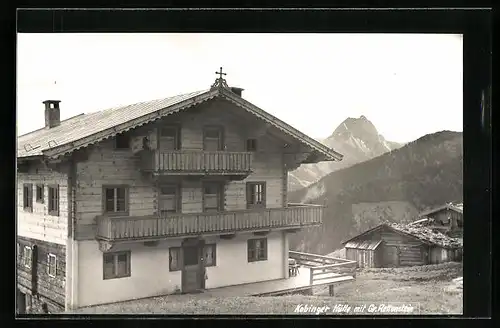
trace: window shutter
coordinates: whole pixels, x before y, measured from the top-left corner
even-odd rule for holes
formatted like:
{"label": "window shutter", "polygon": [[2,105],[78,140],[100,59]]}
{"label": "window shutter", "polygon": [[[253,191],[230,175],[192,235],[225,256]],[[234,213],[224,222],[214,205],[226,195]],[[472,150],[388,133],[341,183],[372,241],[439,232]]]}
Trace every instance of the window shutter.
{"label": "window shutter", "polygon": [[59,185],[56,185],[55,188],[56,188],[55,192],[56,196],[55,207],[55,213],[58,217],[59,215],[59,201],[60,203],[59,196]]}

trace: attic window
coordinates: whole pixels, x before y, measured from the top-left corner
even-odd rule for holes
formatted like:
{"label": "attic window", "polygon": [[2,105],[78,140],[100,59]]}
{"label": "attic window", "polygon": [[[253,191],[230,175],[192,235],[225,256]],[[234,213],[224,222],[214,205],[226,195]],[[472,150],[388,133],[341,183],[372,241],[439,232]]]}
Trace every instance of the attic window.
{"label": "attic window", "polygon": [[130,147],[130,139],[128,135],[124,134],[120,134],[115,136],[115,149],[129,149]]}
{"label": "attic window", "polygon": [[247,139],[246,148],[246,150],[250,152],[252,151],[256,151],[257,149],[257,140],[255,139]]}

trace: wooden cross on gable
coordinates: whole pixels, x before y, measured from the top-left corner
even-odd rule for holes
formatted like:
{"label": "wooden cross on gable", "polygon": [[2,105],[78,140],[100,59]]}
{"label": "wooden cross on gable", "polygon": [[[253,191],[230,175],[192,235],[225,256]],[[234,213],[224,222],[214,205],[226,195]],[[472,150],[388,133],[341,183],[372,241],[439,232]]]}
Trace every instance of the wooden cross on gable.
{"label": "wooden cross on gable", "polygon": [[211,86],[211,90],[215,89],[216,88],[229,88],[226,81],[223,77],[225,75],[227,75],[227,73],[223,73],[222,67],[219,68],[221,69],[217,72],[214,73],[220,76],[215,80],[215,81],[213,85]]}

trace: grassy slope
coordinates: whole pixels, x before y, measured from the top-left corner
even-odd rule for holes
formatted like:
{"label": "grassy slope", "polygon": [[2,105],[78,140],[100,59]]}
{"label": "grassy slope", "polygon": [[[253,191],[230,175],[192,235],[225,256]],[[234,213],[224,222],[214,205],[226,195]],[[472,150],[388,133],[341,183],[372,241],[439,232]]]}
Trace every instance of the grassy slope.
{"label": "grassy slope", "polygon": [[[308,229],[294,235],[291,239],[291,248],[309,252],[328,253],[341,247],[341,241],[370,227],[362,225],[356,227],[353,217],[352,205],[365,202],[407,201],[418,210],[442,204],[446,202],[462,200],[463,187],[462,172],[462,133],[444,131],[423,137],[401,148],[368,161],[331,173],[316,184],[325,186],[326,193],[307,202],[327,205],[322,227]],[[288,199],[292,202],[302,202],[307,190],[301,190],[290,194]]]}

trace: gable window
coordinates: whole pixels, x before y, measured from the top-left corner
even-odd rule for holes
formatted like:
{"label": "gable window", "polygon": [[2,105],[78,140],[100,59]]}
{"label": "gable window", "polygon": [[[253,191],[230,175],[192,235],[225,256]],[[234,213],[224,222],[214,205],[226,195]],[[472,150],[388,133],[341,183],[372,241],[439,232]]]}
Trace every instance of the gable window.
{"label": "gable window", "polygon": [[216,244],[208,244],[204,246],[203,252],[204,260],[204,264],[206,267],[215,266],[216,266]]}
{"label": "gable window", "polygon": [[33,185],[31,184],[24,184],[23,187],[23,207],[25,211],[33,212],[33,199],[32,195],[33,191]]}
{"label": "gable window", "polygon": [[55,277],[57,273],[57,256],[54,254],[49,253],[47,256],[47,272],[50,277]]}
{"label": "gable window", "polygon": [[104,213],[109,214],[115,213],[116,214],[124,214],[128,213],[128,186],[103,186],[104,206]]}
{"label": "gable window", "polygon": [[215,212],[222,211],[223,207],[222,202],[223,197],[222,196],[223,191],[222,184],[218,183],[204,183],[203,188],[203,212]]}
{"label": "gable window", "polygon": [[59,186],[57,185],[51,185],[53,186],[48,186],[48,207],[49,215],[55,216],[59,216]]}
{"label": "gable window", "polygon": [[204,128],[203,137],[203,149],[206,151],[221,151],[223,148],[223,131],[221,127],[206,127]]}
{"label": "gable window", "polygon": [[180,206],[180,187],[176,184],[168,184],[160,186],[159,204],[159,208],[160,214],[175,213],[179,212]]}
{"label": "gable window", "polygon": [[266,207],[266,182],[249,182],[246,184],[247,202],[247,208]]}
{"label": "gable window", "polygon": [[252,152],[257,150],[257,140],[255,139],[247,139],[246,144],[246,151]]}
{"label": "gable window", "polygon": [[36,187],[36,202],[39,203],[44,203],[44,185],[42,184],[37,184]]}
{"label": "gable window", "polygon": [[259,239],[252,239],[248,240],[248,262],[260,261],[267,260],[267,240],[266,238],[263,238]]}
{"label": "gable window", "polygon": [[160,149],[165,150],[178,150],[181,148],[180,141],[180,128],[176,126],[168,126],[160,129]]}
{"label": "gable window", "polygon": [[23,257],[24,261],[23,263],[25,267],[30,268],[31,268],[32,256],[32,251],[31,247],[27,246],[24,247],[24,252]]}
{"label": "gable window", "polygon": [[129,277],[131,274],[131,270],[130,252],[116,252],[112,253],[107,253],[103,254],[103,279],[112,279],[116,278]]}
{"label": "gable window", "polygon": [[115,149],[121,150],[125,150],[130,148],[130,139],[129,135],[125,134],[119,134],[115,136]]}
{"label": "gable window", "polygon": [[181,248],[179,247],[172,247],[170,248],[169,249],[169,271],[178,271],[181,269],[180,264],[180,252]]}

